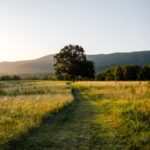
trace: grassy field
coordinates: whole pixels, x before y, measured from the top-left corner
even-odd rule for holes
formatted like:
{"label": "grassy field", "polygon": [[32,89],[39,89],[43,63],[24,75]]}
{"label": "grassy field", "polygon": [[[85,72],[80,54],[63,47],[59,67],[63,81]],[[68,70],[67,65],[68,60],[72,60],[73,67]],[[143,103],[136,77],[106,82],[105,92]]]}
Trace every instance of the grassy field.
{"label": "grassy field", "polygon": [[1,93],[0,102],[0,121],[0,144],[3,149],[34,150],[52,149],[57,150],[74,150],[78,149],[83,150],[98,150],[100,149],[107,150],[120,149],[118,150],[136,149],[149,150],[150,144],[150,82],[77,82],[72,84],[73,90],[71,91],[65,82],[51,82],[45,81],[41,82],[27,81],[21,81],[17,82],[0,82],[0,89]]}
{"label": "grassy field", "polygon": [[48,118],[49,118],[56,114],[64,107],[70,103],[73,99],[73,98],[70,92],[70,89],[67,87],[65,82],[36,82],[32,81],[28,82],[24,81],[20,81],[16,82],[11,81],[9,82],[0,82],[0,137],[0,145],[1,149],[4,149],[9,148],[9,144],[11,146],[9,142],[13,143],[13,141],[19,140],[23,134],[25,134],[31,130],[29,129],[37,128],[40,126],[41,122],[42,122]]}
{"label": "grassy field", "polygon": [[94,82],[96,83],[88,82],[77,83],[76,87],[80,89],[80,92],[84,99],[90,102],[90,104],[93,108],[93,116],[90,121],[97,127],[96,141],[95,144],[98,147],[102,149],[148,149],[150,148],[150,82]]}

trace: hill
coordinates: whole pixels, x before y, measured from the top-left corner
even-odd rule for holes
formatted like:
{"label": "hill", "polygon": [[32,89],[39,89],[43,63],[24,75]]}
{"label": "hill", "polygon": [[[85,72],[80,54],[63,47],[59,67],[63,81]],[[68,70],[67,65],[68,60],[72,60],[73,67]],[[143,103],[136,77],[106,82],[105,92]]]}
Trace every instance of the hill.
{"label": "hill", "polygon": [[95,68],[97,72],[99,72],[109,67],[115,66],[118,65],[132,64],[137,65],[141,65],[150,64],[150,51],[141,51],[137,52],[121,53],[104,54],[94,55],[90,55],[87,57],[90,61],[91,60],[95,62]]}
{"label": "hill", "polygon": [[0,74],[35,74],[46,73],[53,72],[53,55],[50,55],[46,56],[33,60],[20,61],[12,62],[1,62],[0,65]]}
{"label": "hill", "polygon": [[[139,52],[121,53],[103,54],[91,55],[87,55],[87,58],[95,63],[95,68],[98,73],[106,68],[117,65],[131,64],[138,65],[150,64],[150,51],[141,51]],[[49,73],[54,71],[53,68],[54,61],[53,56],[55,55],[51,54],[34,60],[19,61],[13,62],[0,62],[0,74],[32,74]]]}

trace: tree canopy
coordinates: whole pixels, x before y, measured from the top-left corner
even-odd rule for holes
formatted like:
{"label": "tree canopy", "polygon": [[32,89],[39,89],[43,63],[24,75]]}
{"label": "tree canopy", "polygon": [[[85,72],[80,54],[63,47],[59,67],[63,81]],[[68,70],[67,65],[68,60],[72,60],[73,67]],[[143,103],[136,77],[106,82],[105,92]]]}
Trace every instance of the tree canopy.
{"label": "tree canopy", "polygon": [[75,45],[68,45],[66,46],[60,50],[60,52],[54,56],[55,63],[54,66],[55,72],[56,74],[59,79],[65,79],[78,80],[80,78],[87,78],[89,79],[94,78],[94,74],[95,72],[94,67],[94,63],[91,61],[87,60],[85,53],[84,55],[84,50],[81,46]]}
{"label": "tree canopy", "polygon": [[124,81],[141,80],[150,80],[150,65],[146,65],[142,67],[143,66],[133,65],[126,65],[122,66],[118,66],[111,68],[107,69],[104,71],[96,75],[96,80],[109,80]]}

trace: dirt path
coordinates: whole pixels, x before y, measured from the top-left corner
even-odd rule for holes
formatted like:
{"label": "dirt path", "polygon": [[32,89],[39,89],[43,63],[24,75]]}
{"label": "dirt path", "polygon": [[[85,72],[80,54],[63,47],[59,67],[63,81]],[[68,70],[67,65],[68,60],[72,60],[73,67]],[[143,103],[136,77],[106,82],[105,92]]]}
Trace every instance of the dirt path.
{"label": "dirt path", "polygon": [[34,132],[31,134],[27,135],[25,139],[21,142],[18,142],[16,146],[14,147],[13,145],[12,149],[27,150],[44,150],[48,149],[65,150],[74,150],[79,149],[77,150],[92,149],[100,149],[101,145],[100,143],[100,139],[98,139],[97,134],[99,129],[98,125],[92,123],[92,119],[96,112],[94,108],[91,103],[92,102],[84,97],[83,98],[82,92],[78,89],[74,89],[73,92],[75,99],[75,101],[67,108],[61,112],[51,120],[49,121],[43,122],[39,128]]}

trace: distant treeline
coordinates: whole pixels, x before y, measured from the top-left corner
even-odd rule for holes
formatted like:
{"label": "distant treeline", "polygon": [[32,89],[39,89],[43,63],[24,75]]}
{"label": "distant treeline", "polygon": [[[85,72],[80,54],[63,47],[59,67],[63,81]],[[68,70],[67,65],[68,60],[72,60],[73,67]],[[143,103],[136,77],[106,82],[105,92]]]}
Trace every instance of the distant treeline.
{"label": "distant treeline", "polygon": [[[95,79],[91,79],[91,80],[102,81],[135,81],[146,80],[150,80],[150,65],[141,66],[135,65],[124,65],[122,66],[117,66],[110,68],[107,69],[100,73],[98,73],[95,75]],[[46,74],[22,75],[18,76],[18,75],[9,76],[11,75],[4,75],[0,77],[0,79],[1,81],[8,80],[43,80],[70,80],[68,76],[63,76],[60,78],[58,78],[54,75],[56,74],[50,73],[52,74]],[[79,80],[87,80],[89,79],[79,77]]]}
{"label": "distant treeline", "polygon": [[56,80],[56,76],[55,78],[54,74],[30,74],[32,75],[29,74],[27,75],[19,75],[21,76],[17,75],[4,75],[0,77],[0,80],[3,81],[19,80]]}
{"label": "distant treeline", "polygon": [[141,66],[135,65],[124,65],[122,66],[118,66],[111,68],[108,69],[102,72],[103,73],[96,74],[96,80],[107,81],[129,81],[133,80],[131,81],[146,80],[150,80],[150,65]]}
{"label": "distant treeline", "polygon": [[4,75],[0,77],[1,82],[2,81],[7,80],[5,81],[12,80],[20,80],[21,79],[20,76],[16,75],[11,76],[9,75]]}

